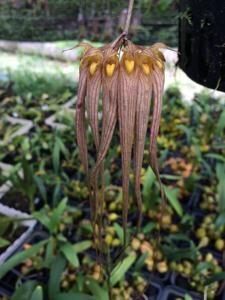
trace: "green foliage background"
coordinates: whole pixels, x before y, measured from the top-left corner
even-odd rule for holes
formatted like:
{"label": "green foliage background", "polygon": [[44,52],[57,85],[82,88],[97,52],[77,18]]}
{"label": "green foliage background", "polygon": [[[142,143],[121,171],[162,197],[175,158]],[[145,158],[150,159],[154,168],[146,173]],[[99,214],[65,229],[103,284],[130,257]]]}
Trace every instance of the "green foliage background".
{"label": "green foliage background", "polygon": [[[119,32],[118,23],[121,12],[127,7],[127,0],[48,0],[48,8],[45,7],[46,0],[2,0],[0,3],[0,39],[15,40],[34,40],[38,41],[83,38],[102,41],[112,38],[108,36],[109,33],[105,21],[108,17],[113,23],[113,35]],[[139,42],[147,44],[155,41],[153,37],[163,40],[171,45],[176,45],[177,39],[177,4],[176,0],[135,0],[134,16],[139,15],[140,21],[135,36],[135,42]],[[93,33],[93,18],[97,18],[99,23],[99,29],[97,35]],[[84,20],[84,26],[79,24],[78,19],[81,14]]]}

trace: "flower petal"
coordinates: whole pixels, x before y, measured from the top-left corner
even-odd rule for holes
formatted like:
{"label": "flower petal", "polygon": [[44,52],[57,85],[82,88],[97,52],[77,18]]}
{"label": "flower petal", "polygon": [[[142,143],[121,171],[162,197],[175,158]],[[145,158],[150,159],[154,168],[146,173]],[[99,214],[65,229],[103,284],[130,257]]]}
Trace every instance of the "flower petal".
{"label": "flower petal", "polygon": [[88,157],[87,142],[86,138],[85,121],[85,99],[86,95],[87,79],[87,68],[81,67],[80,68],[80,75],[78,93],[77,101],[76,106],[76,118],[75,116],[76,124],[76,131],[77,143],[80,156],[86,175],[88,175]]}
{"label": "flower petal", "polygon": [[102,79],[101,76],[101,69],[102,68],[98,67],[94,74],[89,74],[87,82],[87,111],[89,120],[93,135],[96,149],[98,149],[99,145],[100,136],[99,132],[98,119],[98,112],[99,100],[101,88]]}
{"label": "flower petal", "polygon": [[147,130],[148,124],[148,119],[150,110],[150,106],[152,90],[152,82],[150,76],[145,76],[141,71],[139,74],[139,82],[137,100],[136,112],[135,127],[135,133],[134,156],[134,165],[135,187],[135,192],[138,210],[138,229],[141,225],[142,209],[142,203],[140,183],[141,171],[143,160],[144,148]]}
{"label": "flower petal", "polygon": [[[101,66],[102,62],[94,60],[89,63],[89,71],[87,83],[87,109],[88,117],[92,132],[94,140],[96,151],[97,153],[99,149],[100,137],[98,119],[98,114],[99,100],[101,88],[102,80],[102,70]],[[90,201],[94,202],[95,210],[94,208],[93,222],[96,223],[96,219],[98,210],[98,192],[97,175],[96,177],[96,181],[94,185],[93,196],[92,200]],[[104,169],[102,165],[101,172],[102,184],[104,188]],[[92,66],[96,67],[96,68],[93,73],[92,70],[93,71]]]}
{"label": "flower petal", "polygon": [[[100,230],[101,230],[102,226],[102,221],[104,198],[104,163],[103,161],[108,150],[111,141],[115,126],[116,122],[117,106],[117,85],[118,71],[117,69],[118,61],[117,57],[110,58],[111,50],[107,49],[105,54],[104,67],[102,71],[102,75],[103,105],[103,110],[102,131],[100,143],[98,150],[97,160],[92,172],[90,179],[90,183],[92,188],[93,188],[97,214],[96,215]],[[101,183],[102,187],[101,191],[101,195],[102,196],[98,197],[98,177],[99,171],[101,176]],[[116,52],[113,52],[114,57]],[[101,239],[101,236],[98,237]]]}
{"label": "flower petal", "polygon": [[160,187],[161,195],[164,202],[166,200],[165,199],[163,187],[160,177],[159,172],[157,158],[157,138],[159,130],[160,120],[162,108],[163,89],[164,87],[164,71],[160,70],[156,65],[153,74],[153,95],[154,105],[152,119],[150,138],[150,163],[160,185]]}
{"label": "flower petal", "polygon": [[[103,87],[102,86],[103,92],[103,111],[102,132],[101,139],[98,154],[97,160],[92,172],[91,177],[91,183],[94,184],[96,176],[100,166],[104,159],[109,147],[114,131],[116,123],[117,117],[117,96],[118,74],[118,68],[115,68],[113,76],[106,76],[104,69],[103,72],[103,77],[102,81]],[[107,73],[107,60],[104,65]],[[118,61],[115,61],[115,64],[118,64]]]}
{"label": "flower petal", "polygon": [[[135,59],[128,53],[129,57],[125,54],[121,64],[119,76],[118,86],[119,90],[118,99],[119,124],[120,130],[121,147],[122,165],[122,180],[123,202],[123,219],[124,241],[125,245],[127,241],[127,223],[129,203],[129,174],[130,168],[132,147],[134,139],[134,134],[135,116],[137,95],[138,85],[137,68],[130,63],[130,65],[125,64],[125,60],[129,60],[130,62]],[[131,73],[131,69],[133,69]]]}

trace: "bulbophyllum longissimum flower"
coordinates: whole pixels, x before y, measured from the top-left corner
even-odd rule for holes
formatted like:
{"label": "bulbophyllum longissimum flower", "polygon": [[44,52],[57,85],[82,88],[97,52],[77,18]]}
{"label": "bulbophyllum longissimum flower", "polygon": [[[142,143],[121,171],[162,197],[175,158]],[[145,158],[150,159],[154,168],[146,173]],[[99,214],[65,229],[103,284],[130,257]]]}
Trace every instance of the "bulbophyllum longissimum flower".
{"label": "bulbophyllum longissimum flower", "polygon": [[[164,66],[165,60],[160,48],[169,48],[161,43],[157,43],[148,48],[136,45],[127,40],[124,42],[119,38],[111,44],[98,48],[94,48],[87,44],[80,44],[85,50],[80,63],[80,75],[78,97],[76,107],[76,122],[77,142],[80,155],[88,180],[91,201],[92,221],[94,226],[102,215],[104,197],[98,197],[98,183],[99,175],[102,179],[102,194],[104,194],[103,169],[103,163],[111,142],[117,121],[119,125],[122,165],[123,216],[124,239],[126,243],[126,230],[129,206],[129,175],[133,152],[135,187],[135,194],[138,211],[138,228],[141,224],[142,206],[140,179],[147,129],[150,112],[151,98],[153,101],[153,106],[150,137],[150,164],[160,184],[162,198],[164,199],[163,187],[159,175],[157,160],[157,137],[159,130],[159,126],[162,107],[162,101],[164,82]],[[96,162],[92,170],[89,170],[85,122],[85,110],[87,110],[88,121],[90,125],[92,132],[97,154]],[[100,95],[102,98],[102,121],[101,130],[99,130],[99,121],[98,116]]]}

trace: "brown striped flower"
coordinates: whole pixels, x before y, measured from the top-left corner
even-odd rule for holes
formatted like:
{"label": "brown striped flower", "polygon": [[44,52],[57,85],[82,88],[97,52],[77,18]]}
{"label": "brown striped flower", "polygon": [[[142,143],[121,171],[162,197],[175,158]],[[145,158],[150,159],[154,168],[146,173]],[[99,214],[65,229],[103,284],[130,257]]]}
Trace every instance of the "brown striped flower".
{"label": "brown striped flower", "polygon": [[[160,117],[162,108],[162,99],[164,83],[164,59],[163,54],[158,50],[161,48],[167,48],[164,44],[158,43],[148,48],[135,45],[131,42],[120,37],[115,42],[97,49],[83,43],[85,50],[81,60],[80,69],[80,75],[78,95],[76,110],[76,121],[77,141],[80,154],[83,165],[88,178],[88,183],[91,196],[93,223],[95,224],[102,214],[104,197],[103,168],[103,163],[111,142],[117,121],[119,124],[122,162],[123,219],[124,235],[124,240],[126,243],[126,227],[128,215],[129,203],[129,176],[132,158],[134,163],[135,191],[136,202],[139,214],[138,219],[138,227],[141,223],[141,216],[142,206],[140,180],[144,149],[149,118],[151,99],[153,100],[153,107],[150,140],[150,164],[160,184],[162,197],[164,198],[163,189],[160,179],[157,162],[157,143],[156,141],[159,130]],[[89,173],[88,158],[88,153],[85,129],[85,106],[87,110],[88,120],[93,133],[93,137],[97,153],[96,162],[92,170]],[[98,111],[100,94],[102,94],[102,127],[100,132],[99,128]],[[102,196],[98,197],[98,176],[102,177]]]}

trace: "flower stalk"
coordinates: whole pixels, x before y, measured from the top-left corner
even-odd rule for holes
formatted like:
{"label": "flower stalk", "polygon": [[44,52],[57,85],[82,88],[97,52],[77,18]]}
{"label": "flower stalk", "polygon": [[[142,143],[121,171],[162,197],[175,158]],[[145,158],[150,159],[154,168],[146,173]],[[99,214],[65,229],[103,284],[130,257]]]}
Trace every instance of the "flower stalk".
{"label": "flower stalk", "polygon": [[129,0],[128,9],[126,20],[125,27],[124,26],[124,31],[127,35],[128,34],[131,20],[133,8],[134,2],[134,0]]}

